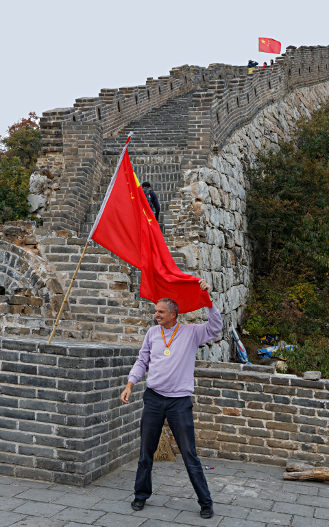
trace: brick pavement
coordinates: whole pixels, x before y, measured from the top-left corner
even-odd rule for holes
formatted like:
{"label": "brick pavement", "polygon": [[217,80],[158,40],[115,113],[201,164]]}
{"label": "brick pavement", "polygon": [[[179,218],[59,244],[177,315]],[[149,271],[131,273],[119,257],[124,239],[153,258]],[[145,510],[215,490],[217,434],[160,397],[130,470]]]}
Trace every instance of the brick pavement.
{"label": "brick pavement", "polygon": [[202,520],[199,515],[199,508],[180,456],[175,463],[155,463],[153,477],[153,493],[143,511],[133,512],[130,506],[133,496],[132,492],[137,461],[133,461],[90,485],[84,488],[73,487],[44,482],[0,476],[0,527],[84,527],[88,526],[105,527],[200,527],[271,527],[280,526],[303,527],[329,527],[329,485],[317,482],[284,482],[282,478],[283,471],[281,467],[216,459],[202,458],[202,464],[213,466],[214,470],[205,471],[214,502],[215,516],[209,520]]}

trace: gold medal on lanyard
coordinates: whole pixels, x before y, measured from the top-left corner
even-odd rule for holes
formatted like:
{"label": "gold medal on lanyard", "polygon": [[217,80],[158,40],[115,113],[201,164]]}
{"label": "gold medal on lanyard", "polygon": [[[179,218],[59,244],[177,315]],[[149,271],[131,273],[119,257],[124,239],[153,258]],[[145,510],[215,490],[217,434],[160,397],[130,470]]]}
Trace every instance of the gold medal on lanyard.
{"label": "gold medal on lanyard", "polygon": [[163,328],[161,325],[161,331],[163,340],[166,347],[165,346],[164,354],[165,356],[169,356],[171,355],[170,346],[177,332],[179,327],[179,323],[177,323],[177,326],[168,344],[169,345],[167,345],[164,334]]}

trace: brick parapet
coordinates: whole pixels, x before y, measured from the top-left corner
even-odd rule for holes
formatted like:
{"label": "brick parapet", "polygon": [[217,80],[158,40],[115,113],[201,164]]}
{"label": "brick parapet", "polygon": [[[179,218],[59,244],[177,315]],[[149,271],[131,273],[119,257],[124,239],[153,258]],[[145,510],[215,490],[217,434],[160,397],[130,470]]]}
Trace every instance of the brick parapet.
{"label": "brick parapet", "polygon": [[161,76],[157,79],[148,78],[145,85],[132,87],[124,87],[117,89],[102,89],[97,97],[85,97],[77,99],[73,107],[65,108],[58,108],[44,112],[40,122],[43,146],[42,153],[61,152],[63,148],[63,141],[62,128],[64,122],[94,122],[100,124],[103,129],[104,137],[110,137],[118,134],[122,128],[134,120],[141,118],[153,109],[163,105],[169,100],[194,89],[206,88],[209,80],[218,76],[225,78],[233,78],[247,72],[247,67],[219,64],[212,64],[208,68],[196,66],[184,66],[173,68],[168,76]]}
{"label": "brick parapet", "polygon": [[82,486],[138,456],[139,422],[141,414],[143,382],[136,386],[129,405],[122,405],[119,396],[126,382],[127,375],[138,354],[138,348],[110,347],[103,345],[69,345],[66,341],[49,346],[41,341],[24,341],[0,338],[1,383],[0,434],[0,473],[14,476]]}
{"label": "brick parapet", "polygon": [[[182,169],[189,169],[207,165],[212,149],[219,151],[234,131],[249,122],[261,109],[285,97],[288,93],[296,88],[310,86],[326,81],[329,77],[329,47],[320,46],[295,48],[291,46],[287,48],[287,53],[277,58],[274,66],[263,69],[256,69],[250,74],[235,78],[228,79],[214,78],[210,79],[206,90],[194,93],[192,105],[189,109],[188,144],[182,164]],[[210,148],[206,149],[210,138]],[[209,108],[211,108],[211,115],[209,119]],[[204,144],[200,138],[204,138]]]}
{"label": "brick parapet", "polygon": [[329,462],[329,436],[328,429],[329,407],[329,380],[309,381],[293,376],[276,374],[264,368],[250,365],[248,369],[239,364],[213,365],[205,362],[195,369],[194,417],[196,434],[196,443],[199,455],[283,465],[289,460],[301,460],[320,464]]}
{"label": "brick parapet", "polygon": [[[247,68],[213,63],[207,68],[186,65],[172,70],[169,76],[163,76],[156,80],[149,78],[145,86],[122,88],[115,90],[102,89],[100,97],[78,99],[73,108],[57,109],[44,113],[40,122],[43,145],[42,154],[36,166],[40,172],[55,178],[54,189],[43,214],[47,229],[68,229],[80,233],[81,226],[85,220],[92,194],[92,189],[97,187],[103,170],[102,165],[103,139],[117,136],[132,122],[142,118],[153,109],[164,105],[171,99],[194,92],[192,101],[189,105],[187,140],[177,136],[177,140],[184,155],[181,165],[182,169],[201,167],[207,165],[210,155],[220,149],[235,130],[248,122],[265,106],[283,98],[288,92],[300,86],[308,86],[328,79],[328,47],[315,47],[294,49],[290,47],[285,55],[278,57],[274,67],[258,70],[247,76]],[[108,155],[121,149],[122,138],[118,138],[118,144],[109,145],[105,142],[105,151]],[[140,140],[140,131],[136,136],[136,148],[151,150],[149,145]],[[159,150],[162,141],[166,142],[170,134],[159,135],[156,146]]]}
{"label": "brick parapet", "polygon": [[[105,344],[70,344],[66,341],[58,341],[51,345],[39,340],[26,341],[0,337],[0,379],[1,383],[0,432],[0,473],[8,475],[82,486],[138,456],[139,428],[145,382],[138,383],[133,390],[130,405],[122,405],[119,396],[126,383],[128,373],[138,354],[137,347],[112,347]],[[302,460],[319,464],[329,462],[328,426],[329,410],[329,380],[309,381],[293,376],[275,374],[273,367],[198,361],[195,368],[194,419],[198,455],[284,465],[287,459]],[[173,447],[177,448],[171,436]]]}

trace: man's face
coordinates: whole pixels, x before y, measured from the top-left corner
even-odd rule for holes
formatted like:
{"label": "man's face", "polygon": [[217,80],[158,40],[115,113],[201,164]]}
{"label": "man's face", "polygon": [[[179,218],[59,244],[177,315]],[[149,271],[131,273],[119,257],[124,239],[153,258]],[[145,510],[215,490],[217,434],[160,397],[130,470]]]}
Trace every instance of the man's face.
{"label": "man's face", "polygon": [[176,313],[174,312],[169,312],[166,302],[159,302],[155,307],[155,317],[159,325],[166,327],[166,326],[170,327],[176,320]]}

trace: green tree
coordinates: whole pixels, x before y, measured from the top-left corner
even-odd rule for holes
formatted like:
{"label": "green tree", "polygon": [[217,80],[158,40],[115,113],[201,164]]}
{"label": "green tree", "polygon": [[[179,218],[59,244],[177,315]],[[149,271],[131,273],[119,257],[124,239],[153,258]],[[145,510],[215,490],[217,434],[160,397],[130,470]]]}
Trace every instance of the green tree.
{"label": "green tree", "polygon": [[281,142],[279,151],[259,152],[255,161],[248,169],[251,185],[247,209],[249,224],[249,233],[254,246],[254,280],[247,312],[248,316],[245,327],[256,340],[267,333],[275,334],[296,346],[287,356],[291,371],[299,373],[308,365],[315,364],[325,375],[329,375],[328,361],[329,313],[329,115],[329,103],[314,112],[311,118],[304,118],[296,123],[296,129],[290,141]]}
{"label": "green tree", "polygon": [[7,136],[1,139],[2,148],[2,158],[4,154],[9,159],[19,158],[22,165],[31,172],[37,160],[41,147],[41,135],[38,122],[38,118],[34,112],[30,112],[27,119],[23,118],[8,128]]}
{"label": "green tree", "polygon": [[313,276],[315,272],[319,279],[329,268],[329,105],[314,113],[311,120],[303,119],[298,125],[294,138],[290,141],[281,143],[279,152],[262,152],[258,154],[254,167],[249,169],[252,189],[249,196],[248,207],[250,234],[255,243],[256,259],[255,257],[256,272],[261,274],[268,273],[276,266],[288,265],[298,273]]}
{"label": "green tree", "polygon": [[7,156],[3,156],[0,160],[0,222],[3,223],[6,221],[12,221],[20,219],[25,219],[29,212],[29,205],[27,199],[29,191],[29,181],[30,175],[28,170],[22,166],[19,159],[17,158],[8,159]]}

